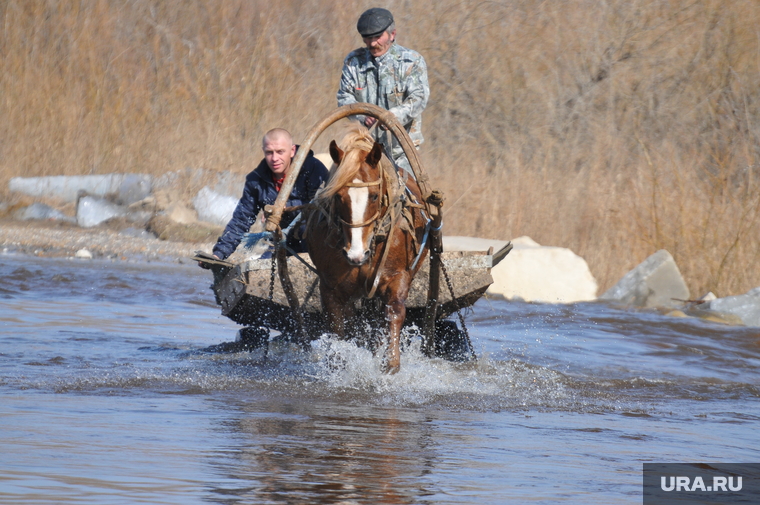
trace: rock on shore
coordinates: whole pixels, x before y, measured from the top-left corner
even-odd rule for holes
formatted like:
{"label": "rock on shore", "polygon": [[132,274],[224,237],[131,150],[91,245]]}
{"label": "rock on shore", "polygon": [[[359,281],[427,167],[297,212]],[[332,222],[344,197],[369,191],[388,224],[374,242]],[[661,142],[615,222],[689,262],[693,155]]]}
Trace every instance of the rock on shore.
{"label": "rock on shore", "polygon": [[[521,237],[511,240],[514,248],[504,260],[491,270],[494,282],[488,290],[488,294],[505,298],[547,303],[568,303],[595,300],[598,287],[597,282],[591,273],[585,260],[567,248],[541,246],[529,237]],[[485,251],[492,246],[496,252],[508,242],[471,237],[451,236],[444,238],[444,250],[458,250]]]}
{"label": "rock on shore", "polygon": [[[228,172],[211,174],[201,169],[188,169],[167,174],[155,179],[143,174],[111,174],[91,176],[12,178],[8,189],[16,195],[17,203],[0,202],[0,216],[6,218],[0,225],[0,251],[52,256],[155,259],[186,261],[198,250],[210,251],[235,207],[243,180],[242,175]],[[596,300],[597,284],[585,260],[567,248],[542,246],[527,236],[512,240],[514,248],[507,258],[492,269],[493,283],[488,290],[488,295],[529,302],[570,303]],[[602,295],[598,300],[631,307],[670,309],[672,314],[692,315],[718,321],[760,326],[760,287],[742,295],[713,299],[690,300],[689,291],[672,256],[664,249],[647,258]],[[444,237],[444,249],[486,251],[490,247],[499,250],[508,241],[456,236]],[[185,185],[194,186],[201,182],[206,183],[192,201],[193,211],[176,197],[176,188]],[[64,202],[57,208],[37,199]]]}

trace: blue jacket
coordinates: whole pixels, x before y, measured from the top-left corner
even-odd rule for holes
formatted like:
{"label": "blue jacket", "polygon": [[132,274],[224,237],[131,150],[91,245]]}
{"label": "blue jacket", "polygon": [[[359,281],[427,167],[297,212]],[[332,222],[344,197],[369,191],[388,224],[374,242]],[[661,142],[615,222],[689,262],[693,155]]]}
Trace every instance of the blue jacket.
{"label": "blue jacket", "polygon": [[[263,158],[257,168],[247,175],[242,197],[238,203],[231,219],[213,249],[213,253],[221,259],[225,259],[231,255],[240,243],[244,234],[249,232],[250,228],[254,223],[259,212],[267,205],[273,204],[279,193],[275,187],[272,177],[272,172]],[[310,202],[323,181],[327,178],[328,171],[322,163],[309,151],[287,202],[286,206],[297,206]],[[288,245],[297,252],[306,252],[305,243],[290,236],[288,240]],[[283,213],[280,225],[283,229],[287,227],[298,213],[289,212]]]}

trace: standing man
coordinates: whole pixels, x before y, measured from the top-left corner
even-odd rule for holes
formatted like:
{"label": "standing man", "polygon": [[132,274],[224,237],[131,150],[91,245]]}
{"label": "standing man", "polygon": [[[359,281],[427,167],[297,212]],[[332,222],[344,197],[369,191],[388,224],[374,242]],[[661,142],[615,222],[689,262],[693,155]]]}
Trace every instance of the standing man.
{"label": "standing man", "polygon": [[[404,127],[417,149],[423,141],[422,128],[422,113],[429,99],[429,87],[425,60],[419,53],[395,44],[396,31],[393,16],[388,10],[381,8],[371,8],[362,14],[356,24],[365,46],[349,53],[344,62],[337,100],[339,106],[360,102],[374,104],[393,113]],[[411,167],[398,141],[392,138],[391,153],[395,163],[411,173]],[[355,116],[369,129],[378,120],[367,116]],[[376,129],[373,135],[376,141],[387,144],[384,131]]]}
{"label": "standing man", "polygon": [[[232,254],[255,221],[259,212],[264,206],[273,204],[290,169],[292,160],[299,146],[294,145],[290,133],[282,128],[275,128],[266,133],[262,141],[264,156],[256,169],[247,175],[242,197],[238,203],[231,219],[213,249],[213,254],[220,259],[225,259]],[[327,178],[328,171],[322,163],[309,151],[286,205],[297,206],[310,202],[323,181]],[[305,242],[289,235],[286,244],[295,252],[306,252]],[[281,225],[285,229],[293,220],[298,213],[290,212],[282,214]]]}

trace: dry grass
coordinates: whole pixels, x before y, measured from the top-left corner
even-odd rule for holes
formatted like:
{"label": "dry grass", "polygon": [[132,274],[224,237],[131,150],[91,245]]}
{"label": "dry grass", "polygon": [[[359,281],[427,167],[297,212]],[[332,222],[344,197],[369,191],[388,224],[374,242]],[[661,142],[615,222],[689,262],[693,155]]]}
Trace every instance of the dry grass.
{"label": "dry grass", "polygon": [[[396,15],[400,43],[421,51],[429,64],[432,98],[425,115],[423,157],[434,182],[447,194],[446,233],[502,238],[529,235],[542,244],[569,247],[586,259],[604,290],[628,270],[661,247],[671,251],[695,296],[711,290],[720,296],[741,293],[760,284],[760,28],[760,4],[754,0],[575,0],[570,2],[442,0],[434,4],[389,1],[388,6]],[[246,172],[259,160],[258,137],[270,127],[284,126],[300,137],[333,106],[343,56],[361,42],[354,30],[356,18],[369,2],[210,0],[72,2],[7,0],[0,8],[0,186],[13,176],[123,172],[163,173],[188,167]]]}

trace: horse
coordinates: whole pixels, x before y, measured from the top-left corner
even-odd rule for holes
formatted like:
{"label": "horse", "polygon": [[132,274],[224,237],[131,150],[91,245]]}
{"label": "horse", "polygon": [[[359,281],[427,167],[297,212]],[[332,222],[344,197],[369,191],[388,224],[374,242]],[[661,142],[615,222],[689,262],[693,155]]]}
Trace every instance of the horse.
{"label": "horse", "polygon": [[406,315],[405,304],[412,280],[426,257],[425,228],[429,222],[422,201],[421,191],[415,179],[402,169],[398,171],[383,153],[384,147],[373,139],[365,128],[357,126],[341,140],[342,149],[332,139],[329,151],[335,165],[325,185],[314,198],[312,211],[307,221],[305,234],[310,257],[318,274],[322,306],[331,331],[341,338],[346,338],[347,323],[355,316],[355,301],[362,298],[371,299],[377,296],[384,303],[384,315],[387,322],[387,345],[382,368],[384,373],[397,373],[400,368],[400,334]]}

